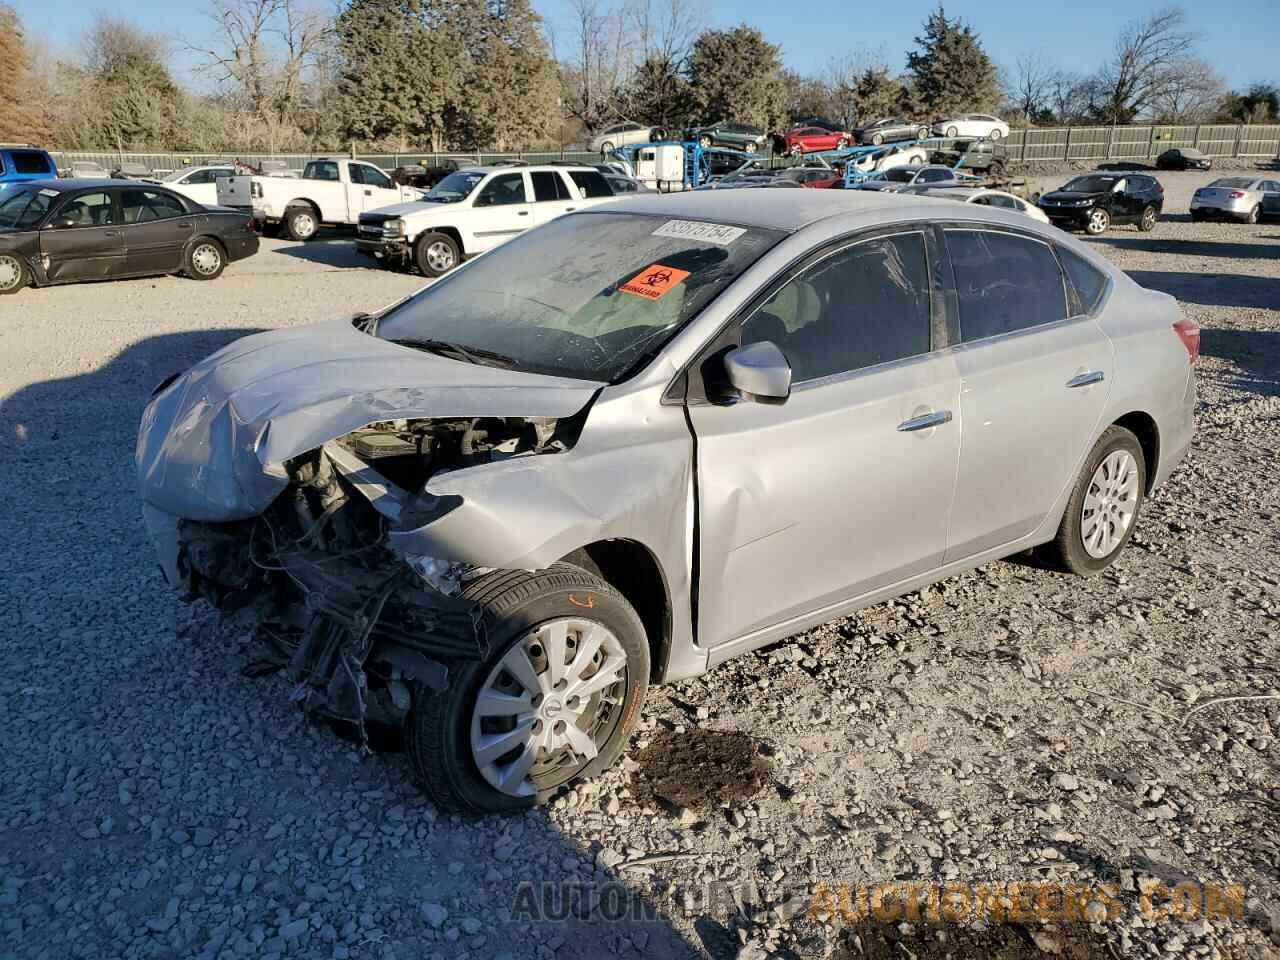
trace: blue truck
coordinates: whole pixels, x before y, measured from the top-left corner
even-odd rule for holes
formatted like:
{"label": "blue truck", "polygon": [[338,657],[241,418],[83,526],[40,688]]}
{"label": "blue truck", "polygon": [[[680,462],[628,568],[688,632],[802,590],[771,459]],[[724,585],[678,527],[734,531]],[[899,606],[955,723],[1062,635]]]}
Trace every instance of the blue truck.
{"label": "blue truck", "polygon": [[0,184],[25,181],[56,178],[58,174],[53,159],[47,151],[30,145],[12,145],[0,144]]}

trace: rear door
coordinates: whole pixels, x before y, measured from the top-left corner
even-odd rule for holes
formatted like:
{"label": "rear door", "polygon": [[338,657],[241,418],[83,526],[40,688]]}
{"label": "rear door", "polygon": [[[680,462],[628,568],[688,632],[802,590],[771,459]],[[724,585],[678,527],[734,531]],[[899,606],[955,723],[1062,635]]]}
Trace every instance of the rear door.
{"label": "rear door", "polygon": [[153,188],[124,188],[118,190],[123,218],[122,234],[125,248],[125,274],[155,274],[175,272],[181,268],[185,248],[194,231],[194,219],[179,196],[169,191]]}
{"label": "rear door", "polygon": [[612,198],[614,194],[607,181],[598,170],[586,168],[580,168],[567,171],[581,199],[575,206],[579,209],[596,205]]}
{"label": "rear door", "polygon": [[494,174],[477,192],[468,219],[472,238],[467,253],[478,253],[493,248],[534,225],[530,199],[532,192],[525,173],[519,170]]}
{"label": "rear door", "polygon": [[98,189],[79,193],[66,199],[40,233],[41,255],[47,259],[46,276],[51,283],[113,276],[124,272],[124,249],[120,213],[114,191]]}
{"label": "rear door", "polygon": [[[895,233],[848,241],[822,251],[775,285],[741,322],[707,348],[712,356],[729,344],[769,341],[781,348],[792,367],[793,389],[784,403],[735,402],[732,396],[702,400],[708,390],[691,388],[688,412],[697,443],[699,557],[699,633],[701,642],[713,645],[747,637],[937,567],[944,553],[960,438],[959,383],[952,362],[932,349],[942,334],[937,271],[927,229],[906,227]],[[716,360],[693,365],[696,383]]]}
{"label": "rear door", "polygon": [[1092,317],[1075,306],[1053,248],[1042,240],[1002,228],[959,226],[944,230],[955,284],[959,343],[950,350],[961,379],[960,419],[963,424],[955,498],[945,560],[948,564],[1026,536],[1040,524],[1074,475],[1098,424],[1113,377],[1113,348]]}
{"label": "rear door", "polygon": [[540,225],[576,209],[578,202],[574,190],[560,170],[530,171],[534,200],[532,208],[534,225]]}
{"label": "rear door", "polygon": [[1264,216],[1276,217],[1280,216],[1280,182],[1268,180],[1263,182],[1263,212]]}

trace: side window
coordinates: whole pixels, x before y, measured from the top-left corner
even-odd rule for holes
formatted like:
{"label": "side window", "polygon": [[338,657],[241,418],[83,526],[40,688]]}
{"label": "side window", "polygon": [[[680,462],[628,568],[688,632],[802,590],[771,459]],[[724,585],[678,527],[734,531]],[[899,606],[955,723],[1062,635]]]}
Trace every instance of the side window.
{"label": "side window", "polygon": [[570,175],[574,183],[586,198],[609,197],[613,194],[602,174],[594,170],[572,170]]}
{"label": "side window", "polygon": [[571,199],[567,186],[559,174],[553,171],[535,171],[531,173],[536,202],[567,200]]}
{"label": "side window", "polygon": [[207,170],[199,170],[190,174],[181,180],[181,183],[188,185],[201,185],[210,183],[213,179],[211,171]]}
{"label": "side window", "polygon": [[[353,181],[380,188],[392,188],[392,181],[384,172],[377,168],[368,165],[352,164],[350,170]],[[360,180],[355,179],[359,170]]]}
{"label": "side window", "polygon": [[970,342],[1054,322],[1068,316],[1063,278],[1054,253],[1046,243],[994,231],[948,230],[946,234],[957,288],[961,341]]}
{"label": "side window", "polygon": [[1106,278],[1104,274],[1072,251],[1059,246],[1058,251],[1060,261],[1074,290],[1081,313],[1091,313],[1098,305],[1106,286]]}
{"label": "side window", "polygon": [[57,215],[57,220],[68,219],[73,221],[76,227],[88,227],[110,225],[115,222],[114,208],[111,197],[106,191],[79,195],[68,202]]}
{"label": "side window", "polygon": [[120,192],[124,223],[131,224],[180,217],[186,214],[185,208],[170,194],[154,191],[127,189]]}
{"label": "side window", "polygon": [[944,170],[925,170],[920,173],[918,177],[918,182],[939,182],[952,179],[950,171]]}
{"label": "side window", "polygon": [[15,150],[10,154],[14,170],[17,174],[47,174],[53,172],[51,163],[47,155],[42,152],[34,151]]}
{"label": "side window", "polygon": [[523,173],[509,173],[494,176],[482,190],[476,201],[477,206],[518,204],[527,202]]}
{"label": "side window", "polygon": [[304,170],[304,178],[331,181],[339,181],[338,163],[331,161],[315,161],[307,164]]}
{"label": "side window", "polygon": [[923,233],[910,233],[859,242],[817,262],[782,287],[745,322],[742,333],[743,344],[769,340],[781,348],[792,366],[794,381],[804,382],[930,352],[930,292],[926,248]]}

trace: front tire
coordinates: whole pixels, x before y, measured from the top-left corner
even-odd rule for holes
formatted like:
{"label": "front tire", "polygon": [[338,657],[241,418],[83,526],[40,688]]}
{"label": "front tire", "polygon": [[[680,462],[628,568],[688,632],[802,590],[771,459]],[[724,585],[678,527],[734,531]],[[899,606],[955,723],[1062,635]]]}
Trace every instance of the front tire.
{"label": "front tire", "polygon": [[1003,131],[997,128],[998,129],[992,129],[989,135],[989,139],[996,141],[1000,140],[1004,136]]}
{"label": "front tire", "polygon": [[1110,213],[1105,209],[1100,207],[1096,207],[1088,213],[1085,226],[1086,233],[1092,236],[1100,235],[1106,231],[1110,225],[1111,221]]}
{"label": "front tire", "polygon": [[744,146],[744,151],[749,154],[755,154],[758,149],[758,145],[753,141],[748,141]]}
{"label": "front tire", "polygon": [[953,126],[949,126],[946,130],[946,136],[949,138],[953,138],[957,137],[958,133],[957,127]]}
{"label": "front tire", "polygon": [[1048,547],[1050,558],[1066,571],[1086,576],[1100,572],[1112,564],[1133,534],[1143,501],[1148,467],[1141,447],[1135,435],[1123,427],[1111,425],[1102,435],[1086,460],[1069,500],[1055,540]]}
{"label": "front tire", "polygon": [[188,246],[184,259],[184,272],[191,279],[199,281],[213,280],[220,276],[226,265],[226,256],[220,244],[209,238],[201,238]]}
{"label": "front tire", "polygon": [[922,127],[917,128],[916,135],[916,139],[928,139],[930,132],[928,127]]}
{"label": "front tire", "polygon": [[316,211],[311,206],[294,206],[286,209],[283,222],[285,231],[290,239],[301,242],[309,241],[317,235],[320,224]]}
{"label": "front tire", "polygon": [[1248,214],[1246,222],[1251,225],[1256,225],[1261,219],[1261,205],[1255,205]]}
{"label": "front tire", "polygon": [[442,810],[470,813],[519,811],[545,801],[566,785],[598,774],[618,759],[639,716],[648,685],[649,649],[642,622],[627,601],[603,580],[574,565],[558,564],[541,571],[497,571],[470,582],[464,595],[478,604],[490,654],[482,661],[453,666],[446,691],[419,690],[406,725],[406,747],[411,764],[431,799]]}
{"label": "front tire", "polygon": [[457,242],[448,233],[430,232],[420,237],[414,247],[414,258],[415,264],[425,277],[438,278],[456,267],[461,260],[461,254]]}
{"label": "front tire", "polygon": [[30,276],[27,267],[23,260],[15,254],[0,254],[0,295],[14,294],[29,284]]}
{"label": "front tire", "polygon": [[871,138],[871,144],[875,146],[879,146],[883,144],[884,138],[882,134],[876,133]]}

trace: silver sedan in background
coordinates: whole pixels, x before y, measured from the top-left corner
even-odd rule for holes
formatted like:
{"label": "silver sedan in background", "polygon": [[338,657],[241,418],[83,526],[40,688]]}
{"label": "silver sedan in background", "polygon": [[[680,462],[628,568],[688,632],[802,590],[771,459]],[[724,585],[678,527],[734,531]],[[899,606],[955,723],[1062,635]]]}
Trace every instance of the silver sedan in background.
{"label": "silver sedan in background", "polygon": [[144,414],[135,454],[147,527],[172,588],[260,619],[259,637],[288,658],[297,701],[312,715],[403,726],[411,765],[438,806],[461,811],[519,811],[612,764],[627,746],[651,683],[697,676],[728,659],[986,562],[1037,547],[1068,572],[1093,575],[1113,564],[1136,529],[1145,498],[1172,474],[1192,440],[1199,333],[1170,296],[1143,288],[1080,242],[1019,212],[908,196],[802,189],[704,192],[623,199],[549,221],[378,313],[261,333],[234,343],[160,385]]}
{"label": "silver sedan in background", "polygon": [[1263,217],[1280,217],[1280,180],[1243,176],[1220,178],[1197,190],[1190,203],[1190,213],[1193,220],[1201,220],[1211,218],[1229,218],[1252,224],[1258,223]]}

